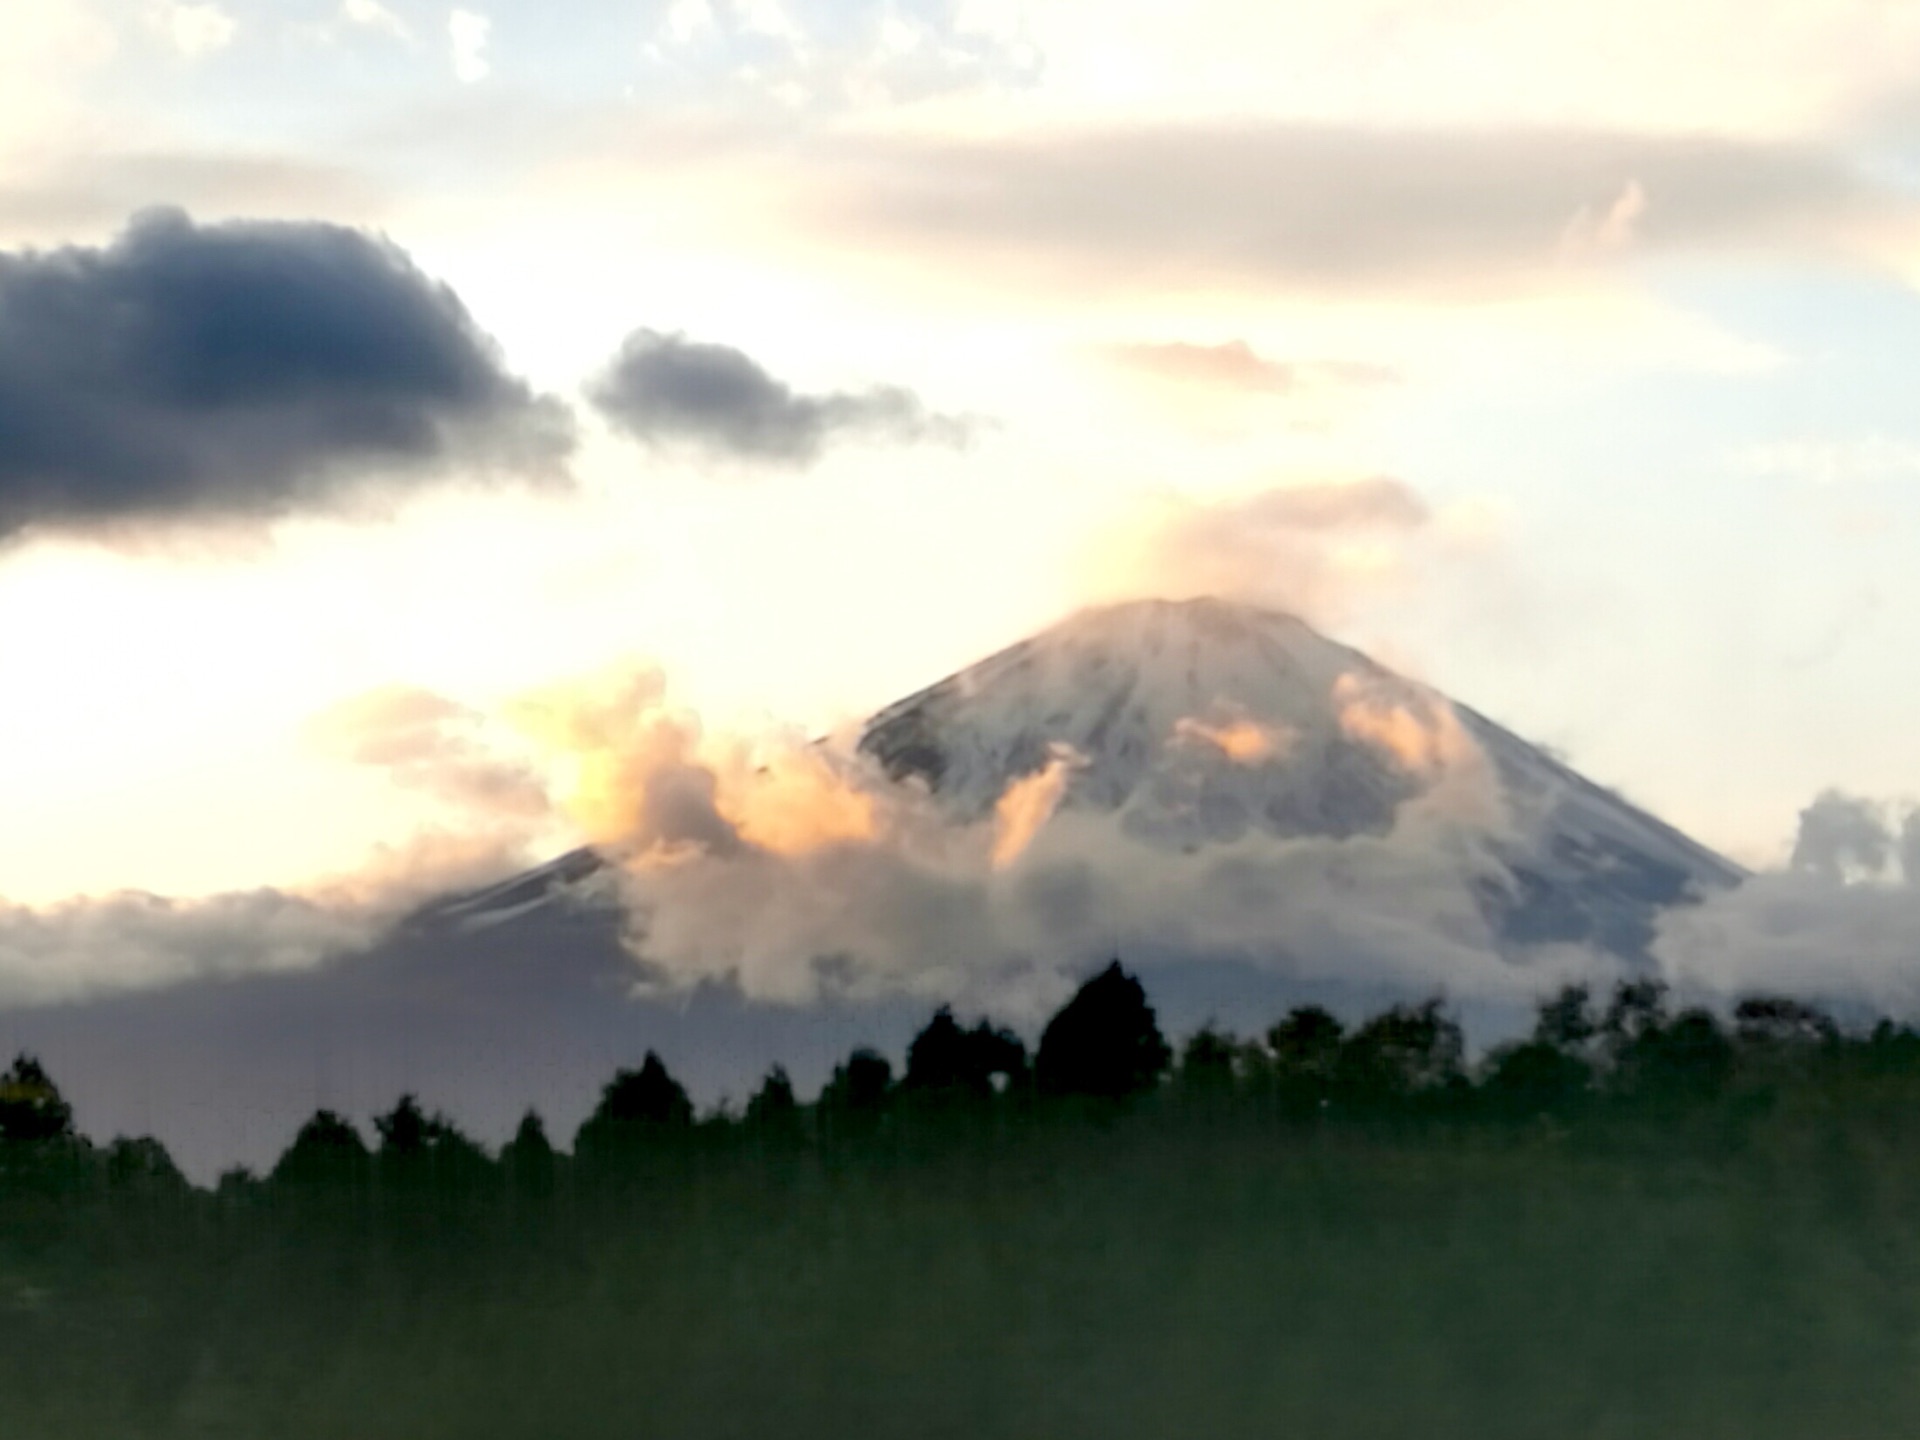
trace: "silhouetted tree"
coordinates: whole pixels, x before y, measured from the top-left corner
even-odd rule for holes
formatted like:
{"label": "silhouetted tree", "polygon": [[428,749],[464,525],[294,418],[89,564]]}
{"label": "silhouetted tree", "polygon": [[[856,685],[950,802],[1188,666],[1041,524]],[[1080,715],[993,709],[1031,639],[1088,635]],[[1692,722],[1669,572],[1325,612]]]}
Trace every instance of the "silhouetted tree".
{"label": "silhouetted tree", "polygon": [[1190,1036],[1182,1047],[1177,1075],[1180,1088],[1190,1096],[1219,1100],[1231,1097],[1234,1092],[1240,1066],[1241,1046],[1237,1040],[1209,1022]]}
{"label": "silhouetted tree", "polygon": [[692,1124],[693,1108],[685,1089],[671,1075],[656,1052],[648,1050],[639,1071],[621,1069],[603,1089],[602,1096],[592,1118],[622,1123],[649,1124],[664,1127],[682,1127]]}
{"label": "silhouetted tree", "polygon": [[363,1181],[369,1173],[371,1157],[362,1135],[352,1123],[331,1110],[321,1109],[302,1126],[288,1150],[280,1157],[269,1177],[274,1184],[341,1184]]}
{"label": "silhouetted tree", "polygon": [[690,1130],[694,1110],[685,1089],[671,1075],[657,1054],[649,1049],[639,1070],[620,1069],[603,1088],[601,1099],[576,1136],[574,1153],[583,1159],[626,1149]]}
{"label": "silhouetted tree", "polygon": [[1601,1022],[1593,1013],[1590,988],[1583,984],[1571,984],[1539,1002],[1533,1036],[1535,1043],[1566,1052],[1581,1052],[1600,1034]]}
{"label": "silhouetted tree", "polygon": [[1719,1093],[1731,1076],[1736,1058],[1733,1044],[1714,1016],[1702,1008],[1688,1009],[1664,1025],[1646,1027],[1620,1051],[1615,1083],[1627,1092],[1651,1100],[1702,1100]]}
{"label": "silhouetted tree", "polygon": [[8,1071],[0,1075],[0,1141],[41,1142],[71,1137],[73,1133],[71,1109],[39,1061],[32,1056],[20,1054]]}
{"label": "silhouetted tree", "polygon": [[1339,1091],[1356,1099],[1381,1100],[1437,1091],[1463,1082],[1464,1039],[1458,1023],[1442,1013],[1442,1001],[1433,999],[1417,1006],[1399,1005],[1365,1022],[1341,1047],[1334,1081]]}
{"label": "silhouetted tree", "polygon": [[1120,1099],[1155,1087],[1173,1058],[1139,981],[1125,972],[1117,960],[1086,982],[1047,1024],[1039,1045],[1036,1068],[1038,1084],[1043,1093]]}
{"label": "silhouetted tree", "polygon": [[1600,1036],[1609,1054],[1615,1060],[1643,1037],[1664,1027],[1668,1018],[1666,1006],[1667,985],[1658,979],[1643,978],[1618,982],[1600,1027]]}
{"label": "silhouetted tree", "polygon": [[885,1056],[870,1047],[860,1047],[853,1051],[845,1062],[838,1065],[824,1088],[819,1102],[822,1108],[845,1113],[875,1112],[884,1107],[892,1088],[892,1066]]}
{"label": "silhouetted tree", "polygon": [[816,1109],[822,1131],[828,1138],[855,1139],[876,1134],[894,1089],[892,1066],[885,1056],[870,1047],[858,1047],[835,1069],[820,1094]]}
{"label": "silhouetted tree", "polygon": [[151,1199],[184,1196],[191,1188],[162,1143],[151,1137],[129,1138],[117,1137],[108,1146],[104,1156],[104,1168],[109,1187],[114,1190]]}
{"label": "silhouetted tree", "polygon": [[500,1163],[508,1184],[519,1194],[534,1197],[545,1196],[553,1190],[557,1174],[558,1161],[542,1119],[536,1111],[529,1109],[520,1122],[513,1136],[501,1149]]}
{"label": "silhouetted tree", "polygon": [[993,1027],[983,1019],[970,1029],[964,1029],[955,1021],[950,1007],[942,1006],[909,1045],[903,1088],[924,1094],[986,1098],[995,1092],[996,1080],[1010,1087],[1023,1081],[1028,1067],[1025,1046],[1013,1032]]}
{"label": "silhouetted tree", "polygon": [[1909,1025],[1896,1023],[1884,1018],[1873,1027],[1861,1057],[1867,1074],[1883,1077],[1920,1075],[1920,1034]]}
{"label": "silhouetted tree", "polygon": [[750,1128],[766,1134],[791,1134],[797,1131],[799,1120],[799,1107],[791,1081],[784,1067],[776,1064],[764,1078],[758,1090],[749,1098],[744,1114],[744,1123]]}
{"label": "silhouetted tree", "polygon": [[1342,1022],[1317,1004],[1297,1007],[1268,1031],[1266,1039],[1276,1090],[1283,1111],[1297,1115],[1316,1111],[1327,1097],[1337,1068],[1344,1032]]}
{"label": "silhouetted tree", "polygon": [[1832,1018],[1816,1007],[1784,996],[1760,995],[1741,999],[1734,1011],[1735,1034],[1740,1044],[1751,1047],[1830,1046],[1839,1041],[1839,1028]]}
{"label": "silhouetted tree", "polygon": [[1537,1039],[1496,1049],[1489,1057],[1481,1093],[1497,1111],[1526,1115],[1563,1111],[1583,1099],[1592,1088],[1592,1066],[1579,1054],[1543,1040]]}
{"label": "silhouetted tree", "polygon": [[484,1149],[458,1129],[444,1113],[426,1114],[412,1094],[403,1094],[392,1111],[373,1120],[380,1143],[375,1165],[385,1182],[403,1185],[435,1184],[444,1188],[466,1188],[482,1186],[491,1174],[492,1164]]}

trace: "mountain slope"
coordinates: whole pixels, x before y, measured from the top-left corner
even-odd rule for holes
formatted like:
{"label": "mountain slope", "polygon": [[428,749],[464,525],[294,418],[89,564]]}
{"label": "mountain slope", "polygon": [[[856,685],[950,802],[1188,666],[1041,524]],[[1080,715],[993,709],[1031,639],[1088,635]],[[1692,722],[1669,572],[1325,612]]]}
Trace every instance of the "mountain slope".
{"label": "mountain slope", "polygon": [[1141,602],[1088,611],[890,706],[867,723],[858,745],[896,781],[922,783],[957,823],[980,820],[1016,780],[1064,759],[1069,768],[1060,808],[1109,814],[1136,841],[1186,852],[1254,835],[1339,838],[1390,833],[1408,803],[1469,783],[1489,809],[1482,828],[1509,876],[1484,888],[1484,909],[1514,943],[1587,942],[1630,956],[1643,951],[1658,907],[1740,882],[1740,869],[1480,715],[1394,673],[1288,615],[1208,600]]}

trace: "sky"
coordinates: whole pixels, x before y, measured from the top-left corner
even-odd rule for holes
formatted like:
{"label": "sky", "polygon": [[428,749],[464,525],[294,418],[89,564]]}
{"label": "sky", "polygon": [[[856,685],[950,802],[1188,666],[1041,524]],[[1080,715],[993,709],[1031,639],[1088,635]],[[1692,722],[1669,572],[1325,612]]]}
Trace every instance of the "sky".
{"label": "sky", "polygon": [[[1816,795],[1910,804],[1920,684],[1905,638],[1920,631],[1920,428],[1907,365],[1920,340],[1920,4],[1243,0],[1152,7],[1123,0],[541,0],[8,0],[0,12],[0,896],[18,919],[130,890],[176,900],[396,883],[422,890],[594,838],[595,816],[549,802],[551,768],[591,762],[580,715],[539,698],[587,693],[675,707],[682,733],[788,739],[828,732],[1092,602],[1212,591],[1283,608],[1488,714],[1749,867],[1783,866]],[[1355,502],[1316,509],[1288,498],[1332,487]]]}

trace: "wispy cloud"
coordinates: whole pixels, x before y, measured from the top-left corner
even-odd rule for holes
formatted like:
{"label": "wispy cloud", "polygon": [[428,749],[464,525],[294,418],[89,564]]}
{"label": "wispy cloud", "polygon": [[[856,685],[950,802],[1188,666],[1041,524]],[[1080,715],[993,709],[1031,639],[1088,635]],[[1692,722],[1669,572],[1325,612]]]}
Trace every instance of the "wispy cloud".
{"label": "wispy cloud", "polygon": [[1354,361],[1281,361],[1260,354],[1246,340],[1230,340],[1210,344],[1178,341],[1120,343],[1102,347],[1100,353],[1113,364],[1160,380],[1229,391],[1288,395],[1305,387],[1357,387],[1389,385],[1401,379],[1393,367]]}
{"label": "wispy cloud", "polygon": [[1473,299],[1569,283],[1569,273],[1619,253],[1752,252],[1830,259],[1879,254],[1914,228],[1915,205],[1835,152],[1800,145],[1710,137],[1560,129],[1390,129],[1271,121],[1098,128],[987,141],[922,139],[843,145],[808,202],[819,217],[846,234],[966,257],[973,273],[1052,286],[1153,289],[1258,285],[1298,291],[1408,293]]}

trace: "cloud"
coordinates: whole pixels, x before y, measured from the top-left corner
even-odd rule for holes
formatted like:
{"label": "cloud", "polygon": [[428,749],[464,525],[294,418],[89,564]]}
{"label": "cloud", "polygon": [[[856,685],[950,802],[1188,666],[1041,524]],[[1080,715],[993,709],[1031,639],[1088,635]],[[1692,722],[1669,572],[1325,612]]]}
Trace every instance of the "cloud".
{"label": "cloud", "polygon": [[1182,717],[1176,722],[1175,735],[1182,739],[1216,749],[1238,765],[1262,765],[1274,760],[1285,760],[1299,739],[1297,733],[1286,727],[1263,725],[1241,715],[1217,725],[1195,717]]}
{"label": "cloud", "polygon": [[642,50],[654,88],[677,82],[710,99],[716,87],[731,105],[771,101],[783,113],[897,104],[970,89],[1025,87],[1039,79],[1043,62],[1020,7],[994,3],[899,4],[881,0],[674,0],[653,7],[658,19]]}
{"label": "cloud", "polygon": [[0,1005],[45,1003],[130,988],[153,988],[195,978],[307,968],[328,956],[373,942],[387,919],[376,911],[341,911],[299,895],[265,888],[187,900],[134,892],[77,899],[38,909],[0,903]]}
{"label": "cloud", "polygon": [[491,18],[470,11],[456,8],[449,12],[448,27],[452,66],[456,76],[463,84],[474,84],[486,78],[492,70],[486,54],[491,31]]}
{"label": "cloud", "polygon": [[243,222],[198,226],[180,211],[145,211],[108,247],[0,254],[0,537],[34,526],[82,531],[158,521],[274,518],[292,511],[337,505],[366,492],[369,475],[438,476],[451,466],[536,480],[556,479],[572,442],[565,409],[511,376],[451,290],[427,278],[389,241],[321,223]]}
{"label": "cloud", "polygon": [[373,218],[387,208],[389,195],[367,175],[346,167],[260,151],[142,151],[63,156],[58,163],[19,170],[0,185],[0,229],[13,236],[58,238],[108,228],[164,198],[169,205],[257,219],[301,218],[317,213],[357,219]]}
{"label": "cloud", "polygon": [[974,274],[1069,287],[1259,286],[1313,292],[1421,292],[1448,298],[1479,298],[1568,283],[1569,270],[1618,252],[1758,251],[1843,260],[1881,252],[1913,228],[1914,203],[1826,149],[1710,136],[1567,129],[1392,129],[1274,120],[1093,128],[1046,137],[846,142],[811,198],[816,216],[870,244],[948,251]]}
{"label": "cloud", "polygon": [[1400,374],[1390,367],[1357,362],[1279,362],[1259,354],[1243,339],[1210,344],[1183,342],[1138,342],[1105,346],[1102,353],[1115,365],[1153,378],[1185,384],[1255,393],[1287,394],[1309,386],[1372,386],[1396,383]]}
{"label": "cloud", "polygon": [[1431,538],[1434,514],[1415,490],[1395,477],[1375,476],[1355,481],[1277,486],[1209,504],[1178,497],[1158,502],[1100,544],[1092,589],[1179,598],[1213,595],[1282,609],[1317,622],[1337,621],[1355,597],[1404,582],[1416,547]]}
{"label": "cloud", "polygon": [[1563,258],[1576,260],[1588,256],[1624,249],[1635,241],[1638,224],[1647,209],[1647,195],[1639,181],[1630,179],[1626,182],[1617,198],[1603,212],[1596,214],[1590,206],[1582,205],[1561,235],[1561,254]]}
{"label": "cloud", "polygon": [[[716,979],[736,982],[752,997],[804,1002],[832,992],[867,998],[893,993],[924,994],[1030,1015],[1064,995],[1075,972],[1114,950],[1166,960],[1236,959],[1301,980],[1443,986],[1456,995],[1528,995],[1565,956],[1546,956],[1533,966],[1503,952],[1486,919],[1481,894],[1509,881],[1503,865],[1468,828],[1412,801],[1386,835],[1282,838],[1256,831],[1197,849],[1170,848],[1129,834],[1109,815],[1058,808],[1012,850],[1003,815],[959,826],[929,815],[925,800],[873,781],[883,820],[874,839],[836,842],[789,855],[755,848],[657,863],[637,858],[626,873],[636,955],[669,987]],[[1015,781],[1013,809],[1025,811],[1026,796]]]}
{"label": "cloud", "polygon": [[396,39],[409,40],[412,32],[402,19],[378,0],[343,0],[340,11],[342,18],[349,23],[368,29],[385,33]]}
{"label": "cloud", "polygon": [[42,906],[13,905],[0,898],[0,1008],[56,1003],[120,992],[157,989],[195,980],[306,970],[377,944],[425,903],[517,874],[531,863],[524,824],[489,822],[484,811],[471,807],[458,827],[427,828],[399,843],[375,846],[355,868],[296,887],[267,887],[186,898],[133,891],[78,896]]}
{"label": "cloud", "polygon": [[54,1003],[122,991],[154,989],[196,980],[307,969],[379,943],[423,904],[515,875],[565,841],[549,776],[508,744],[498,725],[483,713],[424,688],[392,685],[349,698],[310,719],[305,737],[316,750],[346,763],[379,770],[394,786],[435,800],[444,813],[399,842],[375,845],[356,866],[300,884],[184,898],[134,891],[76,897],[31,908],[0,901],[0,1007]]}
{"label": "cloud", "polygon": [[1788,868],[1753,876],[1736,889],[1662,916],[1653,953],[1676,983],[1722,997],[1764,991],[1906,1015],[1920,1014],[1920,809],[1827,790],[1803,810]]}
{"label": "cloud", "polygon": [[[1895,853],[1895,837],[1880,803],[1831,789],[1824,791],[1800,814],[1796,838],[1788,867],[1832,883],[1880,876]],[[1920,883],[1920,873],[1911,878]]]}
{"label": "cloud", "polygon": [[[671,991],[717,980],[759,1000],[804,1004],[823,997],[936,996],[1030,1017],[1060,999],[1078,970],[1120,945],[1129,955],[1247,960],[1271,972],[1316,981],[1445,985],[1457,995],[1527,996],[1586,955],[1510,955],[1489,929],[1484,897],[1512,883],[1494,843],[1508,832],[1493,772],[1473,741],[1436,698],[1392,735],[1413,748],[1401,801],[1380,829],[1341,836],[1286,836],[1255,824],[1229,838],[1194,847],[1173,834],[1174,811],[1208,797],[1158,789],[1151,798],[1168,827],[1149,833],[1124,823],[1124,813],[1071,801],[1080,757],[1061,749],[1009,782],[983,815],[961,819],[920,783],[891,781],[875,762],[832,739],[716,736],[670,704],[657,671],[640,669],[548,693],[523,707],[517,722],[548,746],[547,763],[574,776],[561,801],[619,865],[620,892],[630,913],[628,943],[650,985]],[[1159,740],[1175,768],[1246,736],[1174,722]],[[1226,765],[1260,764],[1286,742],[1262,735],[1263,750],[1227,752]],[[1383,715],[1390,696],[1370,691],[1347,699]],[[1415,747],[1409,729],[1425,726],[1432,738]]]}
{"label": "cloud", "polygon": [[232,42],[238,28],[234,19],[216,3],[185,3],[181,0],[153,0],[147,11],[149,24],[166,38],[183,57],[193,59],[224,48]]}
{"label": "cloud", "polygon": [[388,686],[353,697],[316,716],[307,726],[308,739],[321,750],[352,763],[383,769],[397,786],[485,816],[539,822],[553,814],[545,779],[528,763],[499,754],[499,742],[485,734],[483,714],[427,689],[405,686]]}
{"label": "cloud", "polygon": [[618,430],[645,443],[683,443],[712,453],[746,460],[804,465],[815,461],[827,444],[844,437],[869,436],[905,443],[924,441],[954,445],[965,444],[970,428],[964,420],[929,412],[912,390],[882,385],[859,391],[799,394],[738,349],[644,329],[629,336],[611,365],[590,388],[589,398]]}

